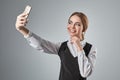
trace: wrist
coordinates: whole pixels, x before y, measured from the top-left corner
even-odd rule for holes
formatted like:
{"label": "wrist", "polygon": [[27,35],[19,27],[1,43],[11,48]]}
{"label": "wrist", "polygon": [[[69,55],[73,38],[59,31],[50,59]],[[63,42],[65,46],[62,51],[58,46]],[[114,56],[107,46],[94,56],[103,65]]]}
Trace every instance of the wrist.
{"label": "wrist", "polygon": [[17,27],[15,28],[19,31],[24,30],[25,27]]}
{"label": "wrist", "polygon": [[17,30],[25,36],[29,34],[29,30],[28,29],[24,27],[19,27],[21,28],[16,28]]}

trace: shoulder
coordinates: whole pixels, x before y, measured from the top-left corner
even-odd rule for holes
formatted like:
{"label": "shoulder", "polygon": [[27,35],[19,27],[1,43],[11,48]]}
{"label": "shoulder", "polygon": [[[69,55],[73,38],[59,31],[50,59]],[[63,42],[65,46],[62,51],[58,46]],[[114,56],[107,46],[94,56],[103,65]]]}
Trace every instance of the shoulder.
{"label": "shoulder", "polygon": [[84,43],[85,46],[86,44],[91,46],[91,50],[93,50],[97,51],[96,44],[94,42],[90,42],[85,40]]}
{"label": "shoulder", "polygon": [[61,46],[66,45],[68,41],[68,40],[61,42]]}
{"label": "shoulder", "polygon": [[90,53],[92,53],[96,54],[97,53],[97,49],[95,45],[95,44],[87,42],[86,43],[86,44],[91,45]]}
{"label": "shoulder", "polygon": [[91,48],[96,48],[96,45],[93,43],[86,41],[84,41],[85,46],[86,44],[91,46]]}
{"label": "shoulder", "polygon": [[94,45],[88,42],[85,42],[85,45],[88,45],[92,47]]}

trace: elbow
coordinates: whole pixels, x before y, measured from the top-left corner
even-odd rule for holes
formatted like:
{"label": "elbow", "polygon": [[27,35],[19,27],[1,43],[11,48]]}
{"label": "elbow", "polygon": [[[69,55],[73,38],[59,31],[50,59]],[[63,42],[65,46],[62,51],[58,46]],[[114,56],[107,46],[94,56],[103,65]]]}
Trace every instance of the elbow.
{"label": "elbow", "polygon": [[87,78],[89,76],[85,74],[81,74],[81,75],[83,78]]}
{"label": "elbow", "polygon": [[89,77],[92,73],[92,69],[90,70],[89,70],[85,72],[81,73],[81,75],[84,79],[85,78]]}
{"label": "elbow", "polygon": [[30,44],[30,46],[37,50],[41,51],[42,53],[43,51],[43,50],[41,46],[40,45]]}

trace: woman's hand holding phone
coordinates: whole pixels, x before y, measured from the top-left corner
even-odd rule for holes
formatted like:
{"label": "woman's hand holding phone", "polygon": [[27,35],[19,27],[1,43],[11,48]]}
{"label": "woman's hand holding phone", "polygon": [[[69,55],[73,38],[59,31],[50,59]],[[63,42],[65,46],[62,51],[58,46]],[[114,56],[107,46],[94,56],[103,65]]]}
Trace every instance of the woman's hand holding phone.
{"label": "woman's hand holding phone", "polygon": [[30,12],[31,8],[29,5],[27,5],[24,11],[24,12],[17,16],[16,23],[15,25],[17,30],[25,36],[27,36],[29,32],[30,31],[26,28],[25,27],[28,22],[28,16]]}
{"label": "woman's hand holding phone", "polygon": [[19,30],[23,29],[23,27],[25,27],[28,22],[28,16],[30,12],[31,8],[29,5],[27,5],[23,13],[17,16],[16,25],[16,29]]}

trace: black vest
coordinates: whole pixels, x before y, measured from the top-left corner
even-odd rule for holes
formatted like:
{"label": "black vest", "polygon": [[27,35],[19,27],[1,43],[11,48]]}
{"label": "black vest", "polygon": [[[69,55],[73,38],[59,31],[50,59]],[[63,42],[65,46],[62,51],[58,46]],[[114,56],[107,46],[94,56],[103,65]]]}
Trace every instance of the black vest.
{"label": "black vest", "polygon": [[[78,64],[77,57],[73,57],[73,56],[70,51],[67,45],[67,41],[62,43],[58,53],[59,56],[61,61],[61,66],[59,80],[86,80],[86,78],[83,78],[80,73]],[[86,56],[88,56],[90,50],[92,45],[88,43],[86,43],[86,44],[83,49],[84,49]]]}

